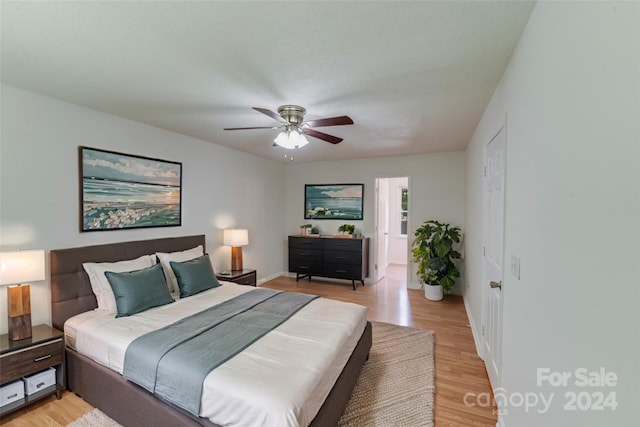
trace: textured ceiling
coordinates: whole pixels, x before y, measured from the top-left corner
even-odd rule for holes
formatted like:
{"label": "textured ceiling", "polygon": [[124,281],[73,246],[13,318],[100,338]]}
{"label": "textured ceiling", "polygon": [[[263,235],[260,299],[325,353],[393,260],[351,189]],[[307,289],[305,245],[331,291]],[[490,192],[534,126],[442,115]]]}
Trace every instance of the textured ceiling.
{"label": "textured ceiling", "polygon": [[[268,158],[283,160],[286,153],[297,162],[373,157],[459,150],[464,149],[502,74],[534,3],[513,1],[237,2],[17,2],[1,1],[1,82],[11,85]],[[307,108],[306,120],[349,114],[356,124],[349,126],[325,127],[317,129],[345,139],[338,146],[310,137],[310,144],[296,151],[271,146],[276,130],[223,131],[223,127],[270,126],[277,122],[251,109],[255,106],[275,110],[282,104],[297,104]]]}

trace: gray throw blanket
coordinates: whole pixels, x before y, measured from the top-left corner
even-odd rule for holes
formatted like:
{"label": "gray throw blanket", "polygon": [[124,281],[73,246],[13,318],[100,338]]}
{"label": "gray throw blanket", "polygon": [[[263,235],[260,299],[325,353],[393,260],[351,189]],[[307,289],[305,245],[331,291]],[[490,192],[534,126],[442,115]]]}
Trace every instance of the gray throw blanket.
{"label": "gray throw blanket", "polygon": [[204,378],[214,369],[240,352],[285,321],[318,296],[284,292],[267,289],[256,289],[174,323],[166,327],[144,335],[133,341],[126,350],[124,364],[124,377],[136,383],[166,400],[184,409],[197,416],[200,412],[202,390]]}

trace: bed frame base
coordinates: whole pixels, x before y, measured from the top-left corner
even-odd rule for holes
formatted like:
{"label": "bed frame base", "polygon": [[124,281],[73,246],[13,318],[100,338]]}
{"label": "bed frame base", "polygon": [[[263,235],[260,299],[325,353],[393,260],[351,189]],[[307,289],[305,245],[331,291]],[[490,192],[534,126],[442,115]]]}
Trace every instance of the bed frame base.
{"label": "bed frame base", "polygon": [[[123,426],[158,427],[193,426],[220,427],[206,419],[194,417],[189,413],[158,398],[139,386],[126,380],[119,374],[99,364],[67,347],[66,352],[67,372],[68,376],[67,387],[93,406],[98,408]],[[371,323],[367,322],[366,328],[349,360],[310,427],[332,427],[336,426],[345,408],[363,365],[368,357],[372,342],[372,334]]]}
{"label": "bed frame base", "polygon": [[124,426],[198,426],[219,427],[205,419],[195,420],[187,413],[176,407],[172,407],[137,385],[128,381],[118,374],[67,347],[66,352],[66,365],[68,377],[67,388],[75,393],[93,406],[99,409],[117,422]]}

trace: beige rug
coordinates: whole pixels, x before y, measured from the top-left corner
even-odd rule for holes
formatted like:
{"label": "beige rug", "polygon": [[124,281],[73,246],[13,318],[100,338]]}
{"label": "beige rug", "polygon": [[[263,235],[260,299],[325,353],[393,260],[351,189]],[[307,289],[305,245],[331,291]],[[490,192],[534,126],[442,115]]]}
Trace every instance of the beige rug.
{"label": "beige rug", "polygon": [[[369,359],[365,364],[346,409],[338,425],[343,426],[372,427],[407,426],[415,427],[433,426],[434,378],[433,332],[373,321],[373,345]],[[119,425],[96,408],[67,427],[118,427]]]}

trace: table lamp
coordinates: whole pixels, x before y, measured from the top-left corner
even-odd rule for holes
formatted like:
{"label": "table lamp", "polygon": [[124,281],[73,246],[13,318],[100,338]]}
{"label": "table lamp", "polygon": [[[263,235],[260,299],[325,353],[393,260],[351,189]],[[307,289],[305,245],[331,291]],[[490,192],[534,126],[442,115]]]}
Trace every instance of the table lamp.
{"label": "table lamp", "polygon": [[244,229],[226,229],[223,234],[223,244],[231,247],[231,270],[235,271],[243,269],[242,250],[242,246],[249,244],[248,235],[248,230]]}
{"label": "table lamp", "polygon": [[31,323],[30,290],[30,286],[23,283],[45,280],[45,257],[44,250],[28,250],[13,252],[0,252],[0,285],[19,285],[8,287],[8,334],[10,340],[21,340],[32,336]]}

